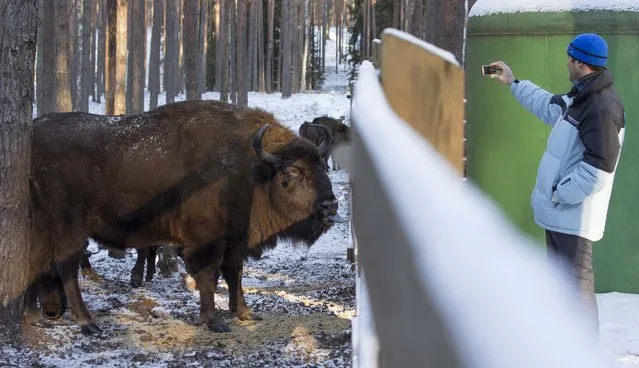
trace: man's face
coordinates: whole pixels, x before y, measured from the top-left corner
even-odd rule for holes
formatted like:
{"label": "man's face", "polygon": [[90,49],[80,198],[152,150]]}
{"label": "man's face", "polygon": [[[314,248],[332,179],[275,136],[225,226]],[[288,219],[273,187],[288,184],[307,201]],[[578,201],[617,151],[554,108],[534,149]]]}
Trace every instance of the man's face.
{"label": "man's face", "polygon": [[582,75],[583,74],[582,69],[582,63],[573,58],[569,56],[568,55],[567,66],[570,80],[574,82],[575,81],[579,79]]}

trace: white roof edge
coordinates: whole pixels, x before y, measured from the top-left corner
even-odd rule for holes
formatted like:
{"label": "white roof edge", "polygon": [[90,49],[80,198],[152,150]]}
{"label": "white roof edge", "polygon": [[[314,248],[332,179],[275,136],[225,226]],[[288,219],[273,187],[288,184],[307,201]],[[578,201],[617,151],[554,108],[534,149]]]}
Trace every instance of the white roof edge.
{"label": "white roof edge", "polygon": [[618,0],[614,1],[604,0],[512,0],[508,1],[498,0],[478,0],[469,11],[468,18],[473,17],[502,14],[523,13],[550,12],[600,11],[634,11],[639,12],[639,0]]}

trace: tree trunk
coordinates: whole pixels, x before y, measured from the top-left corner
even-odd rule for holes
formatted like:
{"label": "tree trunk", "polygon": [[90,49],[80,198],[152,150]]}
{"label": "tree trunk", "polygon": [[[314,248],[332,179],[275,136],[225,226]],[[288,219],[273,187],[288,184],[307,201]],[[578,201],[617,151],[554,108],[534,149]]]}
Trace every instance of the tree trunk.
{"label": "tree trunk", "polygon": [[268,0],[267,18],[268,26],[267,35],[268,39],[267,43],[267,47],[265,81],[265,89],[267,93],[273,93],[273,73],[274,41],[274,6],[275,0]]}
{"label": "tree trunk", "polygon": [[257,1],[258,6],[257,15],[257,38],[256,51],[258,55],[257,67],[258,69],[257,74],[258,72],[258,92],[265,92],[265,64],[264,41],[264,22],[263,1],[259,0],[261,1]]}
{"label": "tree trunk", "polygon": [[236,57],[237,93],[237,104],[244,107],[248,106],[248,95],[247,91],[248,87],[248,75],[250,71],[248,67],[247,48],[247,21],[246,17],[247,11],[246,2],[242,0],[237,1],[237,22]]}
{"label": "tree trunk", "polygon": [[91,3],[91,18],[90,25],[91,23],[90,39],[89,62],[90,66],[89,81],[89,93],[93,102],[96,102],[96,62],[97,56],[96,52],[97,38],[97,31],[99,23],[98,16],[98,1],[92,0]]}
{"label": "tree trunk", "polygon": [[119,115],[126,113],[127,61],[127,54],[128,12],[128,0],[117,0],[117,30],[116,53],[115,84],[114,114]]}
{"label": "tree trunk", "polygon": [[298,39],[298,15],[299,13],[298,8],[299,0],[290,0],[290,24],[289,28],[291,37],[291,93],[295,93],[299,91],[298,85],[299,75],[299,56],[298,49],[299,51]]}
{"label": "tree trunk", "polygon": [[54,59],[55,71],[55,111],[60,112],[68,112],[73,111],[70,81],[70,65],[71,59],[69,53],[70,49],[69,30],[69,18],[70,10],[68,6],[68,0],[54,0],[55,44],[55,55]]}
{"label": "tree trunk", "polygon": [[341,38],[341,13],[340,0],[334,2],[335,25],[336,29],[336,37],[335,60],[336,60],[335,67],[335,72],[338,73],[338,66],[340,62],[339,54]]}
{"label": "tree trunk", "polygon": [[291,72],[292,58],[292,53],[291,46],[292,48],[291,21],[291,10],[292,6],[291,3],[295,0],[282,0],[282,20],[280,26],[282,34],[281,40],[282,56],[282,80],[281,97],[286,98],[290,97],[292,93],[292,76]]}
{"label": "tree trunk", "polygon": [[79,100],[78,88],[79,75],[79,71],[81,63],[79,48],[79,44],[80,44],[78,35],[79,31],[79,12],[76,6],[79,0],[67,0],[68,12],[67,16],[69,20],[68,25],[69,36],[69,41],[68,45],[69,49],[69,81],[71,97],[71,111],[77,111],[77,107]]}
{"label": "tree trunk", "polygon": [[106,72],[106,57],[105,59],[107,45],[106,38],[108,25],[107,21],[106,0],[99,0],[99,11],[98,9],[99,27],[97,47],[98,52],[97,61],[98,66],[97,69],[96,94],[96,102],[101,104],[101,96],[105,94]]}
{"label": "tree trunk", "polygon": [[248,62],[246,66],[248,73],[246,73],[248,89],[252,91],[256,90],[257,75],[256,57],[257,55],[255,51],[256,31],[256,16],[255,12],[257,5],[257,0],[247,0],[248,6],[246,10],[246,16],[248,20],[246,23],[248,28],[247,39],[248,46],[247,49],[247,60]]}
{"label": "tree trunk", "polygon": [[28,179],[30,169],[33,103],[33,78],[36,43],[36,33],[38,17],[37,6],[38,0],[3,0],[0,4],[0,73],[3,77],[0,86],[0,100],[4,104],[0,110],[0,190],[0,298],[3,302],[0,306],[0,324],[3,343],[14,342],[20,338],[20,324],[23,295],[28,283],[27,276],[30,241],[30,192]]}
{"label": "tree trunk", "polygon": [[425,35],[425,40],[437,46],[454,54],[458,61],[462,61],[463,37],[463,31],[466,17],[465,10],[465,0],[449,0],[444,2],[427,2],[425,12],[427,19],[425,19],[426,30]]}
{"label": "tree trunk", "polygon": [[[177,0],[177,9],[176,7],[177,15],[177,43],[178,57],[177,61],[176,88],[176,93],[179,94],[184,92],[184,39],[183,9],[182,4],[186,1],[184,0]],[[193,0],[186,0],[188,1],[195,1]]]}
{"label": "tree trunk", "polygon": [[307,89],[313,89],[314,83],[314,69],[316,57],[315,40],[315,23],[316,5],[314,1],[309,2],[309,27],[308,34],[309,52],[309,56],[307,70]]}
{"label": "tree trunk", "polygon": [[38,41],[38,57],[42,62],[37,71],[37,115],[41,116],[55,111],[55,64],[50,61],[55,60],[56,56],[55,49],[55,23],[54,18],[50,15],[55,13],[55,5],[53,1],[44,1],[40,10],[41,18],[40,27],[37,33]]}
{"label": "tree trunk", "polygon": [[128,85],[127,94],[127,113],[140,113],[144,111],[144,101],[146,53],[146,36],[145,13],[145,1],[137,0],[133,0],[130,5],[129,15],[131,16],[129,32],[131,32],[130,40],[132,44],[127,46],[129,51],[128,62],[127,85]]}
{"label": "tree trunk", "polygon": [[199,58],[199,26],[200,14],[199,1],[184,1],[183,15],[184,13],[183,38],[185,72],[185,78],[186,100],[197,100],[201,99],[200,91],[198,87],[198,83],[200,74],[199,71],[201,64]]}
{"label": "tree trunk", "polygon": [[107,11],[108,23],[106,54],[105,84],[105,98],[106,102],[105,109],[106,114],[114,114],[115,99],[116,71],[117,27],[117,0],[107,0]]}
{"label": "tree trunk", "polygon": [[223,18],[221,17],[222,11],[223,0],[216,0],[215,9],[215,39],[216,43],[215,48],[215,83],[214,90],[220,92],[221,90],[221,81],[222,61],[225,57],[224,53],[224,49],[223,36],[221,23]]}
{"label": "tree trunk", "polygon": [[81,82],[80,95],[78,107],[78,111],[85,112],[89,112],[89,97],[91,89],[92,89],[90,84],[91,78],[91,29],[92,5],[92,0],[83,0],[82,25],[82,37]]}
{"label": "tree trunk", "polygon": [[158,106],[158,98],[160,91],[160,42],[162,29],[164,9],[164,0],[154,0],[153,7],[153,12],[152,35],[151,40],[149,68],[148,85],[150,95],[149,110]]}
{"label": "tree trunk", "polygon": [[229,34],[230,26],[230,5],[233,0],[220,0],[221,7],[220,12],[220,40],[219,38],[220,46],[219,50],[220,76],[220,100],[225,102],[229,101],[230,70],[230,59],[231,51],[229,46],[230,32]]}
{"label": "tree trunk", "polygon": [[236,29],[237,19],[237,0],[230,0],[228,4],[229,6],[229,14],[230,44],[229,52],[230,54],[230,99],[233,104],[237,104],[237,93],[238,87],[237,83],[238,79],[237,64],[237,33]]}
{"label": "tree trunk", "polygon": [[201,0],[199,19],[198,36],[199,40],[198,44],[199,50],[198,54],[199,62],[199,67],[198,71],[199,75],[198,80],[198,91],[201,99],[201,95],[206,92],[207,68],[208,40],[209,20],[210,22],[209,13],[209,0]]}
{"label": "tree trunk", "polygon": [[309,61],[309,53],[310,31],[311,24],[309,24],[309,9],[308,9],[310,5],[308,0],[304,0],[304,4],[303,23],[304,38],[303,45],[302,68],[300,85],[302,89],[308,89],[307,76]]}
{"label": "tree trunk", "polygon": [[166,0],[165,26],[166,52],[164,56],[164,73],[165,83],[164,87],[166,92],[166,103],[171,103],[175,101],[176,91],[176,80],[178,57],[178,48],[177,35],[178,21],[177,16],[176,1],[172,0]]}

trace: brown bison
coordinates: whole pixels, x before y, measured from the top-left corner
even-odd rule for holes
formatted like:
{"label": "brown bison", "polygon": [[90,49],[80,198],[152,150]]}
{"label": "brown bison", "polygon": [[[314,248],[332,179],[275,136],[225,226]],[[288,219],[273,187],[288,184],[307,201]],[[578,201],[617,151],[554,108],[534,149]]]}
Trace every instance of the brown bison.
{"label": "brown bison", "polygon": [[[184,101],[165,105],[138,115],[105,116],[82,113],[52,113],[34,120],[33,131],[31,181],[33,204],[33,231],[30,270],[32,285],[55,268],[62,282],[66,298],[75,319],[84,333],[100,333],[83,300],[78,283],[78,267],[86,239],[90,237],[112,248],[144,248],[154,244],[180,244],[187,271],[196,279],[200,295],[200,320],[217,333],[231,330],[216,312],[214,298],[218,278],[221,274],[229,285],[229,308],[241,320],[259,319],[246,305],[242,289],[243,262],[249,257],[258,259],[264,250],[275,247],[278,239],[310,246],[336,222],[344,221],[337,213],[338,205],[320,155],[326,147],[317,147],[277,122],[273,115],[259,109],[242,108],[218,101]],[[33,285],[27,292],[27,316],[37,312],[33,302],[38,291]]]}

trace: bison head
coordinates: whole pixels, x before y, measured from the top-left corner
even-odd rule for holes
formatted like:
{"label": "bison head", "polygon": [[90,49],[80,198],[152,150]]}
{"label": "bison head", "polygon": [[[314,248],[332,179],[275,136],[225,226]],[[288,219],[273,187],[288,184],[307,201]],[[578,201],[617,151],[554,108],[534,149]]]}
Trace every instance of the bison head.
{"label": "bison head", "polygon": [[271,153],[264,151],[262,142],[269,125],[267,124],[259,129],[253,140],[253,149],[260,160],[258,181],[268,186],[268,197],[277,214],[286,220],[286,224],[282,223],[277,235],[282,238],[312,245],[319,237],[336,223],[346,221],[337,214],[338,203],[333,193],[330,180],[324,169],[324,162],[319,154],[326,150],[329,143],[324,142],[317,147],[306,140],[296,137],[276,152]]}

